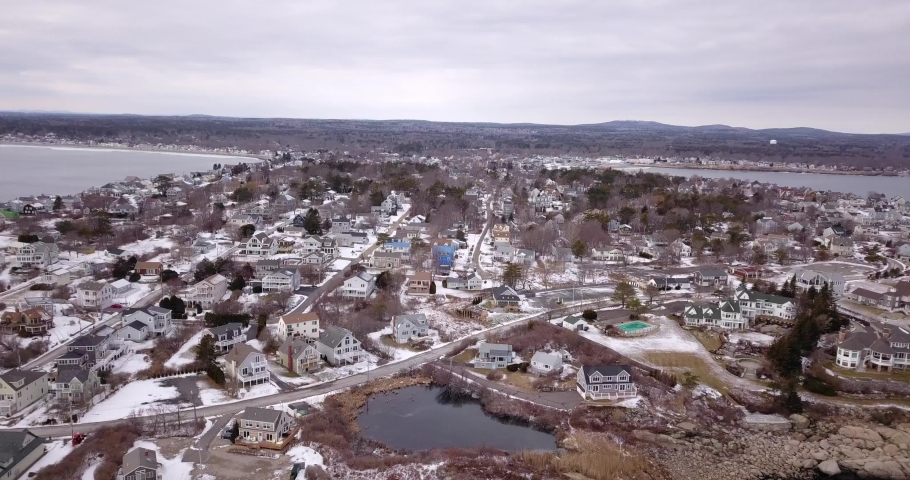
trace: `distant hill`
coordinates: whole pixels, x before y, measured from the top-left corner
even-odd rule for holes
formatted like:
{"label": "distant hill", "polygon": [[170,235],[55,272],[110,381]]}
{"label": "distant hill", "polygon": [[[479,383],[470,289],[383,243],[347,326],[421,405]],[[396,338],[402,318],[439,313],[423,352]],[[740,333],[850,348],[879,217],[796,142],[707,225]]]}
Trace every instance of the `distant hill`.
{"label": "distant hill", "polygon": [[218,117],[203,115],[177,116],[102,115],[31,112],[0,112],[0,134],[15,133],[42,135],[53,132],[59,136],[73,139],[140,143],[191,144],[213,147],[233,146],[255,151],[289,148],[304,150],[324,148],[352,151],[392,151],[398,146],[419,143],[425,153],[445,154],[467,149],[492,149],[505,154],[548,154],[674,156],[699,157],[715,156],[729,158],[849,165],[878,168],[888,166],[910,168],[910,134],[850,134],[811,128],[752,129],[722,125],[709,125],[690,127],[663,124],[658,122],[625,120],[583,125],[507,124],[475,122],[435,122],[420,120],[362,120]]}

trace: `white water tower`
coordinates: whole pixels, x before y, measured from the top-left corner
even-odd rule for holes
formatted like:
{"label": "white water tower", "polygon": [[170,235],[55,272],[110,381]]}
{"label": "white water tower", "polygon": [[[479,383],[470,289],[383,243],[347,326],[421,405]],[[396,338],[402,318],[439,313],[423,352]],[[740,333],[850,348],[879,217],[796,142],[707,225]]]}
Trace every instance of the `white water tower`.
{"label": "white water tower", "polygon": [[775,145],[777,144],[777,140],[773,139],[769,141],[771,145]]}

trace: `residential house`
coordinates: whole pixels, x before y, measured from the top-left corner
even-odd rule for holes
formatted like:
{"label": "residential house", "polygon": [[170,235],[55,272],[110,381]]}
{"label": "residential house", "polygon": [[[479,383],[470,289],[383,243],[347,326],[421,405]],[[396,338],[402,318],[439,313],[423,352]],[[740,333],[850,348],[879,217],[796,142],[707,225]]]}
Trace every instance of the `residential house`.
{"label": "residential house", "polygon": [[408,343],[411,340],[416,340],[429,334],[428,321],[425,314],[409,314],[407,315],[400,315],[394,316],[391,322],[392,336],[395,341],[400,344]]}
{"label": "residential house", "polygon": [[738,303],[744,317],[749,319],[753,319],[759,316],[770,316],[790,320],[795,319],[796,309],[796,301],[792,298],[785,297],[748,290],[741,286],[735,293],[734,298]]}
{"label": "residential house", "polygon": [[478,273],[474,272],[469,275],[466,280],[468,290],[475,291],[482,290],[484,281],[482,277]]}
{"label": "residential house", "polygon": [[577,392],[586,400],[600,400],[605,399],[610,400],[637,396],[637,389],[632,378],[632,368],[627,365],[606,365],[602,366],[583,366],[576,375],[576,384]]}
{"label": "residential house", "polygon": [[281,339],[304,337],[308,342],[319,338],[319,331],[320,319],[317,313],[313,312],[298,314],[287,314],[280,317],[278,323],[278,334]]}
{"label": "residential house", "polygon": [[241,247],[241,253],[248,255],[259,256],[271,256],[277,254],[278,250],[278,243],[275,239],[270,237],[264,232],[259,231],[253,234]]}
{"label": "residential house", "polygon": [[625,252],[618,248],[595,249],[595,248],[591,250],[591,259],[596,261],[619,262],[623,261],[625,258]]}
{"label": "residential house", "polygon": [[498,223],[493,226],[491,233],[493,241],[495,242],[499,241],[504,242],[511,242],[511,230],[508,224]]}
{"label": "residential house", "polygon": [[200,304],[204,308],[210,308],[221,301],[227,291],[229,282],[225,277],[219,274],[215,274],[192,286],[189,291],[184,294],[184,300]]}
{"label": "residential house", "polygon": [[128,350],[117,335],[113,335],[113,329],[106,330],[100,329],[92,333],[79,336],[67,345],[67,352],[82,352],[88,354],[88,366],[93,370],[111,370],[113,366],[113,362],[121,357]]}
{"label": "residential house", "polygon": [[256,260],[254,267],[254,277],[257,278],[262,279],[274,272],[282,268],[281,260],[276,258],[272,259],[265,258],[261,258]]}
{"label": "residential house", "polygon": [[241,443],[257,444],[267,442],[281,449],[291,437],[291,433],[294,429],[293,420],[284,410],[258,407],[248,407],[239,414],[237,420],[240,434],[239,439]]}
{"label": "residential house", "polygon": [[200,239],[196,239],[192,245],[192,249],[196,255],[201,255],[206,253],[210,251],[216,247],[215,243],[206,240]]}
{"label": "residential house", "polygon": [[156,276],[160,275],[163,270],[163,264],[160,262],[143,261],[145,262],[137,262],[135,266],[135,272],[141,275],[152,275]]}
{"label": "residential house", "polygon": [[225,376],[239,386],[246,387],[263,383],[268,383],[270,379],[270,375],[265,354],[253,347],[244,343],[237,343],[233,347],[224,358],[225,362]]}
{"label": "residential house", "polygon": [[130,290],[132,290],[133,286],[128,280],[124,279],[117,279],[110,283],[111,287],[112,287],[115,298],[121,298],[129,293]]}
{"label": "residential house", "polygon": [[147,326],[147,331],[150,335],[159,336],[166,334],[172,329],[172,312],[168,309],[156,306],[148,306],[150,307],[132,308],[128,309],[123,312],[123,323],[124,325],[137,321]]}
{"label": "residential house", "polygon": [[728,282],[728,274],[722,270],[712,269],[699,269],[693,273],[693,283],[698,286],[707,287],[713,287],[717,288],[726,286]]}
{"label": "residential house", "polygon": [[852,256],[854,244],[852,239],[844,237],[834,237],[830,239],[828,248],[829,248],[830,253],[840,256]]}
{"label": "residential house", "polygon": [[839,297],[844,294],[845,281],[844,277],[837,273],[831,273],[808,268],[802,268],[795,271],[791,277],[795,276],[796,280],[796,288],[799,293],[806,291],[810,288],[814,288],[819,292],[826,283],[829,289],[834,297]]}
{"label": "residential house", "polygon": [[[53,316],[48,313],[47,309],[40,307],[34,307],[21,311],[17,306],[14,311],[4,312],[0,317],[0,332],[13,334],[34,335],[38,335],[45,334],[49,329],[53,327]],[[54,311],[52,305],[50,311]]]}
{"label": "residential house", "polygon": [[55,263],[59,260],[59,249],[56,243],[36,242],[22,245],[17,251],[13,263],[13,267],[24,268],[46,268]]}
{"label": "residential house", "polygon": [[306,339],[299,337],[292,337],[288,336],[283,342],[276,353],[278,358],[277,362],[286,368],[291,372],[298,374],[318,370],[321,366],[320,355],[313,344],[309,343]]}
{"label": "residential house", "polygon": [[441,278],[443,288],[457,289],[467,289],[467,283],[466,278],[461,277],[456,275],[457,276],[451,276]]}
{"label": "residential house", "polygon": [[322,252],[323,237],[316,235],[311,235],[304,239],[301,243],[301,247],[304,253]]}
{"label": "residential house", "polygon": [[301,283],[300,276],[300,271],[296,268],[292,269],[283,269],[272,272],[263,278],[262,283],[262,290],[265,292],[277,292],[281,291],[292,292],[298,289]]}
{"label": "residential house", "polygon": [[870,322],[869,327],[857,326],[855,331],[849,334],[844,328],[838,333],[837,343],[836,364],[842,368],[855,369],[862,371],[868,368],[874,368],[879,372],[883,371],[890,372],[895,369],[904,370],[910,368],[910,329],[887,323]]}
{"label": "residential house", "polygon": [[593,324],[584,319],[579,315],[569,315],[562,320],[561,325],[563,327],[575,331],[589,331],[592,325]]}
{"label": "residential house", "polygon": [[370,262],[372,267],[375,268],[385,270],[400,268],[402,260],[402,254],[397,252],[382,251],[378,250],[374,251]]}
{"label": "residential house", "polygon": [[691,283],[688,277],[657,276],[659,277],[652,277],[647,283],[654,286],[661,290],[677,290],[685,288],[686,289],[691,288]]}
{"label": "residential house", "polygon": [[40,370],[32,370],[12,369],[0,375],[0,415],[8,417],[21,411],[43,398],[49,393],[48,376],[47,372]]}
{"label": "residential house", "polygon": [[84,368],[66,368],[58,371],[54,384],[54,390],[55,398],[59,400],[68,400],[74,404],[81,404],[90,400],[98,391],[100,387],[100,383],[95,370]]}
{"label": "residential house", "polygon": [[679,257],[683,258],[687,258],[693,256],[693,251],[691,246],[685,243],[684,243],[682,239],[676,239],[668,245],[668,248]]}
{"label": "residential house", "polygon": [[404,258],[408,258],[411,248],[411,242],[387,242],[381,246],[379,250],[387,252],[394,252],[401,253]]}
{"label": "residential house", "polygon": [[541,351],[538,351],[532,356],[529,368],[532,372],[541,375],[546,375],[562,372],[563,362],[562,355],[558,353],[553,353]]}
{"label": "residential house", "polygon": [[140,447],[135,447],[123,455],[121,466],[116,480],[162,480],[162,474],[159,472],[160,468],[157,459],[156,451]]}
{"label": "residential house", "polygon": [[258,229],[263,226],[263,220],[261,215],[251,214],[239,214],[232,216],[228,222],[229,226],[237,228],[247,225],[252,225]]}
{"label": "residential house", "polygon": [[407,283],[407,288],[406,293],[409,295],[429,295],[433,281],[433,275],[429,272],[417,272],[408,278]]}
{"label": "residential house", "polygon": [[323,237],[321,242],[320,251],[328,257],[334,259],[338,254],[338,247],[336,239],[332,237]]}
{"label": "residential house", "polygon": [[448,274],[455,260],[455,247],[447,244],[434,244],[431,249],[431,256],[433,260],[433,268],[436,268],[441,274]]}
{"label": "residential house", "polygon": [[149,335],[149,326],[140,321],[133,321],[128,323],[127,323],[122,327],[117,332],[121,340],[128,340],[134,342],[142,342],[148,339]]}
{"label": "residential house", "polygon": [[756,220],[756,235],[763,235],[768,234],[775,233],[777,226],[777,222],[770,217],[763,217],[763,218]]}
{"label": "residential house", "polygon": [[748,328],[749,324],[748,318],[743,317],[738,303],[729,300],[725,300],[716,305],[698,305],[691,303],[686,306],[683,313],[683,317],[687,326],[696,327],[710,327],[728,330],[743,330]]}
{"label": "residential house", "polygon": [[482,342],[478,349],[478,356],[474,363],[474,368],[491,369],[505,368],[513,362],[514,357],[511,345],[505,344],[497,344]]}
{"label": "residential house", "polygon": [[346,248],[356,245],[366,245],[368,242],[368,236],[366,232],[346,231],[334,235],[338,246]]}
{"label": "residential house", "polygon": [[373,292],[375,288],[375,276],[366,272],[361,272],[344,281],[341,290],[343,298],[368,298]]}
{"label": "residential house", "polygon": [[492,293],[493,299],[497,307],[504,308],[516,308],[520,306],[520,299],[517,293],[511,288],[507,286],[501,286],[492,288]]}
{"label": "residential house", "polygon": [[19,478],[46,453],[45,439],[26,429],[19,430],[0,430],[0,478],[14,480]]}
{"label": "residential house", "polygon": [[349,330],[335,326],[328,326],[315,342],[316,349],[319,353],[330,365],[335,366],[346,364],[356,363],[365,357],[366,353],[362,348],[360,343]]}
{"label": "residential house", "polygon": [[220,352],[226,352],[230,350],[237,344],[241,344],[247,340],[243,325],[239,323],[229,323],[220,326],[205,328],[203,335],[210,335],[215,339],[216,349]]}
{"label": "residential house", "polygon": [[354,221],[350,218],[343,215],[342,216],[331,218],[331,232],[336,234],[351,230],[354,228]]}
{"label": "residential house", "polygon": [[859,304],[872,306],[883,310],[894,311],[901,309],[905,304],[901,296],[894,287],[888,287],[887,291],[879,292],[863,288],[856,288],[847,294],[847,298]]}
{"label": "residential house", "polygon": [[111,306],[113,302],[114,290],[110,283],[105,282],[87,281],[77,285],[77,297],[76,304],[85,308],[96,309],[100,310]]}

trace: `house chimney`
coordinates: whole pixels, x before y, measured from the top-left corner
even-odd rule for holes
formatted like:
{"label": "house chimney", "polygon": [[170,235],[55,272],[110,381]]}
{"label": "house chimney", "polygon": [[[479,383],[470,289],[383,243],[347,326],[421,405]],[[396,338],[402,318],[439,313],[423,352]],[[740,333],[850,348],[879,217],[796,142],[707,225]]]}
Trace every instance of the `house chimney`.
{"label": "house chimney", "polygon": [[838,333],[838,343],[842,343],[845,339],[846,333],[847,332],[846,327],[841,327]]}
{"label": "house chimney", "polygon": [[881,338],[886,339],[888,339],[890,336],[891,331],[890,328],[886,327],[883,327],[881,331]]}

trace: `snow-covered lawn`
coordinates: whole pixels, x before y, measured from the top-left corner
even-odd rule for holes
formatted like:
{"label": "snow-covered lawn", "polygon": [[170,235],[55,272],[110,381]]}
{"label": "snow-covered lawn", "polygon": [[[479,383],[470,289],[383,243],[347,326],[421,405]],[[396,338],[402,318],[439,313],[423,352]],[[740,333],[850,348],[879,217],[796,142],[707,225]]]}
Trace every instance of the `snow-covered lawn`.
{"label": "snow-covered lawn", "polygon": [[293,374],[282,366],[276,363],[269,361],[269,368],[271,373],[285,383],[292,385],[304,385],[314,383],[315,381],[312,377],[306,374],[300,375]]}
{"label": "snow-covered lawn", "polygon": [[224,390],[213,388],[206,382],[201,381],[196,384],[199,386],[200,397],[202,405],[212,405],[236,402],[242,400],[246,400],[280,393],[280,389],[275,385],[271,383],[267,383],[241,388],[239,394],[239,398],[229,396]]}
{"label": "snow-covered lawn", "polygon": [[49,334],[50,348],[68,341],[75,336],[78,336],[79,332],[93,325],[91,323],[76,317],[62,316],[58,316],[53,319],[54,327],[49,330]]}
{"label": "snow-covered lawn", "polygon": [[143,347],[133,347],[134,351],[117,360],[114,365],[114,371],[118,373],[135,374],[148,368],[151,364],[146,354],[135,352]]}
{"label": "snow-covered lawn", "polygon": [[351,262],[350,260],[340,259],[335,259],[329,267],[328,270],[333,271],[340,271],[347,267]]}
{"label": "snow-covered lawn", "polygon": [[320,371],[313,375],[320,381],[325,382],[337,379],[342,378],[376,369],[378,358],[372,354],[368,354],[369,361],[363,361],[353,364],[334,367],[327,367]]}
{"label": "snow-covered lawn", "polygon": [[179,395],[176,387],[162,385],[161,380],[142,380],[130,382],[111,396],[93,407],[82,417],[81,422],[92,422],[122,419],[128,417],[131,413],[152,407],[165,401],[176,399]]}
{"label": "snow-covered lawn", "polygon": [[301,445],[295,445],[286,452],[286,454],[294,463],[304,463],[308,466],[313,465],[324,465],[323,458],[321,454],[309,447]]}
{"label": "snow-covered lawn", "polygon": [[95,480],[95,470],[101,465],[100,460],[99,462],[93,463],[84,471],[82,476],[82,480]]}
{"label": "snow-covered lawn", "polygon": [[[392,360],[394,361],[403,360],[417,355],[422,352],[413,351],[405,346],[401,347],[390,346],[395,342],[382,342],[381,336],[391,335],[392,331],[390,326],[388,326],[379,331],[370,333],[368,336],[389,353],[392,355]],[[439,341],[438,335],[435,331],[431,331],[435,334],[435,339],[434,348]]]}
{"label": "snow-covered lawn", "polygon": [[163,237],[161,238],[150,238],[127,244],[121,246],[121,249],[132,255],[140,255],[154,252],[157,248],[170,249],[174,247],[174,242],[171,238]]}
{"label": "snow-covered lawn", "polygon": [[43,468],[57,463],[73,451],[74,447],[72,446],[70,437],[54,438],[45,444],[46,453],[33,464],[22,478],[29,478],[29,473],[33,473]]}
{"label": "snow-covered lawn", "polygon": [[177,368],[192,363],[195,359],[194,355],[191,349],[197,345],[202,337],[204,330],[201,330],[194,335],[184,344],[181,347],[164,365],[169,368]]}
{"label": "snow-covered lawn", "polygon": [[597,330],[578,332],[583,336],[636,360],[647,362],[647,352],[680,352],[697,354],[703,352],[708,355],[701,344],[697,339],[683,330],[674,322],[666,317],[657,317],[646,321],[661,326],[651,334],[641,337],[624,338],[620,337],[609,337]]}
{"label": "snow-covered lawn", "polygon": [[130,290],[121,295],[115,296],[113,303],[122,305],[124,307],[128,307],[134,304],[148,295],[157,286],[149,284],[136,282],[138,283],[132,283]]}

